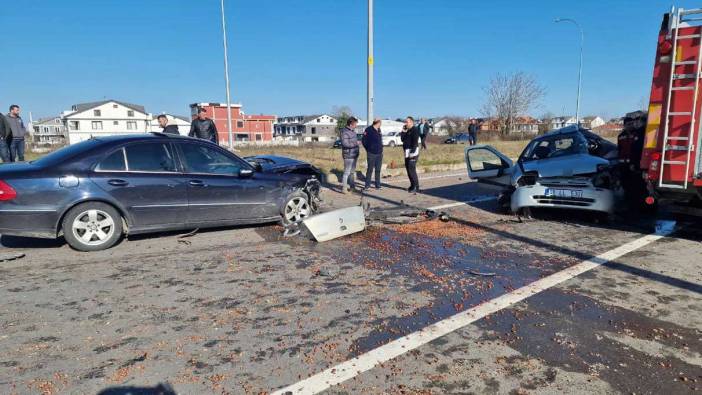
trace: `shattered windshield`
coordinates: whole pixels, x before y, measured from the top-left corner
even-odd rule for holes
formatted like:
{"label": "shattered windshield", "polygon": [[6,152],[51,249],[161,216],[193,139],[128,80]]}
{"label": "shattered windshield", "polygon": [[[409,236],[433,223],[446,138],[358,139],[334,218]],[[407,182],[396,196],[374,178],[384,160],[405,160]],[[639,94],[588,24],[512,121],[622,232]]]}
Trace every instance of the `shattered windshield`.
{"label": "shattered windshield", "polygon": [[579,133],[571,133],[567,134],[556,134],[533,140],[525,149],[520,157],[520,161],[526,162],[528,161],[588,153],[587,143],[584,137]]}

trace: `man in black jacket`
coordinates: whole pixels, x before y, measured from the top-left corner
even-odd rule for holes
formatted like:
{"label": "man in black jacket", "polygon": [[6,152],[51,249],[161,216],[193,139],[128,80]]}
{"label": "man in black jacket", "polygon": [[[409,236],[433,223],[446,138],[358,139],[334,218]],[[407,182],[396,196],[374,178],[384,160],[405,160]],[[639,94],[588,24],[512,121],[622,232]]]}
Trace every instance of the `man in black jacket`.
{"label": "man in black jacket", "polygon": [[372,125],[366,128],[362,139],[362,143],[367,152],[367,170],[365,178],[365,190],[370,189],[371,177],[375,172],[375,189],[381,189],[380,182],[380,176],[382,164],[383,152],[382,134],[380,129],[381,125],[381,119],[375,119]]}
{"label": "man in black jacket", "polygon": [[177,125],[172,125],[168,124],[168,119],[166,115],[162,114],[158,115],[157,119],[159,126],[163,129],[161,133],[178,135],[180,134]]}
{"label": "man in black jacket", "polygon": [[419,141],[420,139],[418,127],[414,125],[414,119],[411,117],[406,117],[404,129],[401,135],[403,146],[405,161],[405,166],[411,186],[408,188],[408,192],[419,193],[419,184],[416,167],[419,156]]}
{"label": "man in black jacket", "polygon": [[189,136],[211,141],[212,142],[218,145],[218,133],[214,122],[210,119],[206,117],[206,110],[203,108],[198,108],[197,118],[192,121]]}
{"label": "man in black jacket", "polygon": [[10,152],[9,147],[9,143],[12,138],[12,134],[11,127],[4,115],[0,113],[0,158],[3,162],[7,163],[12,161]]}

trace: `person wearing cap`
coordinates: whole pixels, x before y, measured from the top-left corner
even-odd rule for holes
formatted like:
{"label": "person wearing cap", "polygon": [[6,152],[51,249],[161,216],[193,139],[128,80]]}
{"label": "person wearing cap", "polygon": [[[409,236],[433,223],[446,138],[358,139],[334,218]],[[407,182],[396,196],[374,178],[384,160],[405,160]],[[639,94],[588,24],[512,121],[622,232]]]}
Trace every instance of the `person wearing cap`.
{"label": "person wearing cap", "polygon": [[162,114],[160,114],[157,118],[159,126],[163,129],[161,133],[178,135],[180,134],[177,125],[172,125],[168,124],[168,119],[166,115]]}
{"label": "person wearing cap", "polygon": [[192,121],[189,136],[211,141],[216,144],[219,144],[218,139],[218,133],[214,122],[210,119],[206,117],[206,110],[203,108],[198,108],[197,117]]}

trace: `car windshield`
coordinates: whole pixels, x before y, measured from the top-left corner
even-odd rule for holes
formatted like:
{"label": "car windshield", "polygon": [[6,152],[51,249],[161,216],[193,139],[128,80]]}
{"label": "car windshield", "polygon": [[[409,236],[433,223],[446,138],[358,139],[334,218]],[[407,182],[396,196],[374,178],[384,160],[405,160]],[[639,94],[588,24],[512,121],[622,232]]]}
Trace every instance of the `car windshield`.
{"label": "car windshield", "polygon": [[587,143],[584,137],[579,133],[568,133],[566,134],[556,134],[542,137],[534,140],[525,148],[520,157],[520,161],[525,162],[542,159],[588,153]]}
{"label": "car windshield", "polygon": [[90,139],[85,141],[64,147],[30,163],[40,166],[54,166],[60,164],[69,159],[77,155],[87,151],[93,148],[99,144],[99,140],[95,139]]}

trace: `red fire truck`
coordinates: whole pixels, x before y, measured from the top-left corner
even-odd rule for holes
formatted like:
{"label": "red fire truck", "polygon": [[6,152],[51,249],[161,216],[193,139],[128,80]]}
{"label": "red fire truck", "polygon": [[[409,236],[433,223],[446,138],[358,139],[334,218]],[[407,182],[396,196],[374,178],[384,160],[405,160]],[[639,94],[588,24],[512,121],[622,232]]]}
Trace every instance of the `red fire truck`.
{"label": "red fire truck", "polygon": [[664,15],[658,41],[646,126],[643,135],[643,145],[640,158],[640,170],[648,185],[647,204],[653,205],[659,201],[671,201],[681,203],[699,203],[702,199],[702,157],[701,108],[702,104],[700,82],[702,78],[702,9],[693,9],[689,10],[672,8],[670,13]]}

